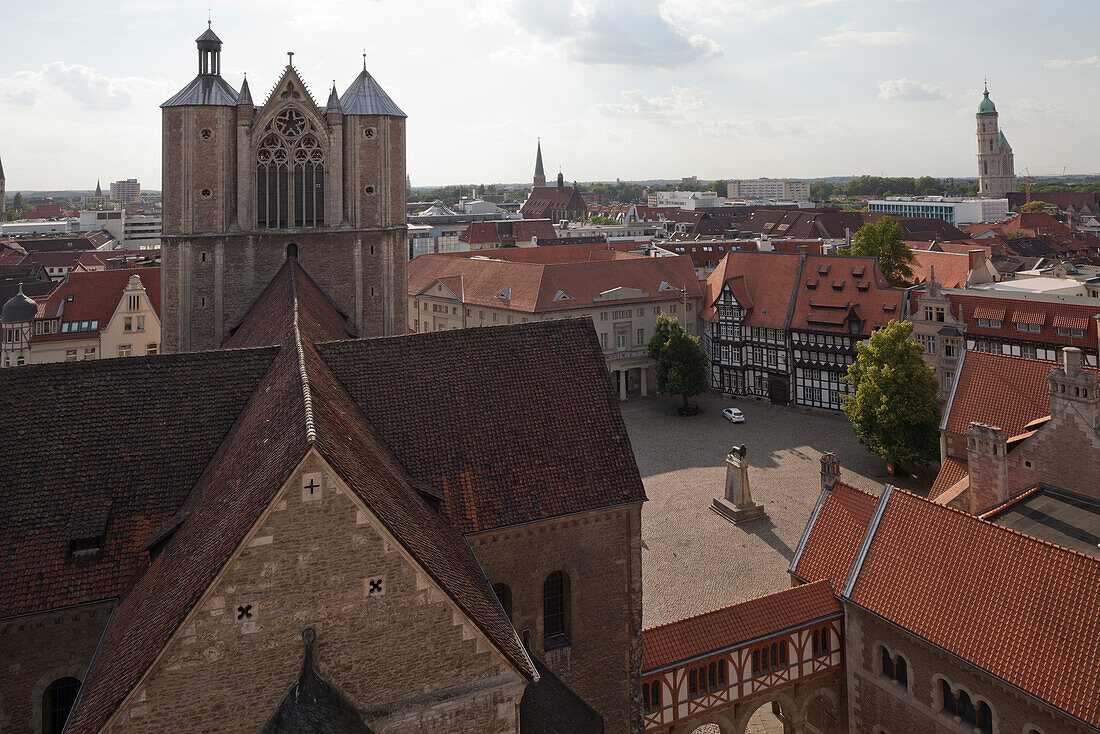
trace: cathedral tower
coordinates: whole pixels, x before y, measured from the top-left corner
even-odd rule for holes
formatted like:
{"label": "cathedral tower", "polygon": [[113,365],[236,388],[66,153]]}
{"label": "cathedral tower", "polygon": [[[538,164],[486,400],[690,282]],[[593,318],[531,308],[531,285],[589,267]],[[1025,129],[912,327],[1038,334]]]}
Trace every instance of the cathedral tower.
{"label": "cathedral tower", "polygon": [[193,351],[218,347],[288,257],[296,257],[362,336],[398,334],[406,331],[405,116],[364,68],[342,96],[333,88],[324,106],[319,106],[289,58],[276,85],[261,106],[254,105],[247,78],[238,92],[221,77],[221,40],[209,27],[198,39],[198,76],[162,106],[164,220],[162,242],[163,341],[165,351]]}
{"label": "cathedral tower", "polygon": [[541,149],[541,140],[539,140],[537,144],[537,151],[533,182],[533,187],[546,187],[546,180]]}
{"label": "cathedral tower", "polygon": [[1003,133],[999,129],[997,111],[986,86],[976,117],[977,121],[979,180],[980,196],[984,198],[1002,198],[1008,193],[1016,190],[1016,182],[1012,149]]}

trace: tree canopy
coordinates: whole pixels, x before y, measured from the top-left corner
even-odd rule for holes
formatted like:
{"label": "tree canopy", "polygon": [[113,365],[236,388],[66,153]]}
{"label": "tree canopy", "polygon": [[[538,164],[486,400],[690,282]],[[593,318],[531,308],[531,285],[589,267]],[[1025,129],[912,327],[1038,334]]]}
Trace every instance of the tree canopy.
{"label": "tree canopy", "polygon": [[860,256],[870,256],[877,257],[881,268],[890,284],[898,287],[908,285],[914,276],[910,265],[916,259],[913,252],[905,243],[903,230],[891,217],[882,217],[879,221],[866,224],[855,233],[848,254]]}
{"label": "tree canopy", "polygon": [[662,393],[682,396],[684,406],[688,406],[688,398],[703,393],[709,389],[708,377],[709,359],[702,347],[701,340],[688,334],[677,319],[661,314],[658,318],[655,334],[648,344],[648,356],[655,361],[657,389]]}
{"label": "tree canopy", "polygon": [[939,458],[939,433],[940,411],[936,398],[937,382],[933,371],[922,359],[923,346],[910,339],[913,323],[892,321],[884,328],[873,332],[869,342],[858,344],[858,358],[850,366],[845,379],[853,390],[845,399],[843,409],[859,437],[866,441],[874,453],[892,464],[920,468]]}

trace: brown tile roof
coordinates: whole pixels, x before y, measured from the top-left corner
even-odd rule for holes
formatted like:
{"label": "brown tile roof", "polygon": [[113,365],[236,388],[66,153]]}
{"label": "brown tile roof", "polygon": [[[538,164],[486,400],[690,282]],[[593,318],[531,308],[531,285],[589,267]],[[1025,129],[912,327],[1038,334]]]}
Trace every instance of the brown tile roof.
{"label": "brown tile roof", "polygon": [[941,252],[922,250],[914,250],[914,261],[910,264],[913,272],[913,282],[920,284],[928,282],[934,269],[936,281],[942,286],[948,288],[963,288],[967,282],[970,270],[968,255],[949,252]]}
{"label": "brown tile roof", "polygon": [[[1097,350],[1097,316],[1100,312],[1100,305],[1093,305],[1033,299],[999,298],[995,296],[949,293],[948,296],[955,310],[966,323],[968,337],[985,335],[1047,343],[1054,346],[1076,346],[1091,353]],[[1058,327],[1071,322],[1085,330],[1083,337],[1075,337],[1058,333]],[[1015,327],[1016,320],[1022,323],[1038,323],[1042,325],[1041,331],[1021,333]],[[981,326],[976,322],[979,318],[1003,321],[1000,327]]]}
{"label": "brown tile roof", "polygon": [[533,187],[528,198],[519,210],[525,219],[540,218],[546,217],[554,210],[565,210],[583,214],[587,212],[587,207],[579,193],[572,186],[564,186],[560,188],[556,186]]}
{"label": "brown tile roof", "polygon": [[[957,434],[965,434],[970,424],[976,422],[1001,428],[1008,438],[1024,432],[1029,422],[1050,414],[1048,374],[1056,366],[1055,362],[986,353],[968,349],[964,355],[955,387],[945,411],[944,430]],[[1093,372],[1100,378],[1100,369],[1084,366],[1084,370]]]}
{"label": "brown tile roof", "polygon": [[841,614],[841,607],[827,582],[819,581],[814,583],[804,584],[694,616],[643,630],[643,671],[648,672],[752,640],[765,637],[824,618]]}
{"label": "brown tile roof", "polygon": [[[0,541],[5,562],[0,565],[0,618],[120,596],[145,560],[141,549],[147,538],[179,510],[188,493],[274,359],[274,349],[243,352],[214,352],[34,365],[7,369],[0,384],[0,445],[6,446],[0,464],[8,486],[0,508]],[[111,503],[100,556],[87,562],[70,559],[70,531],[80,508],[88,498]],[[29,394],[49,402],[50,410],[42,411],[40,402],[26,399]]]}
{"label": "brown tile roof", "polygon": [[473,259],[487,258],[512,262],[521,262],[541,264],[549,264],[646,257],[632,252],[639,246],[637,242],[616,241],[607,242],[553,245],[533,247],[510,247],[495,249],[440,254],[450,257]]}
{"label": "brown tile roof", "polygon": [[847,233],[854,234],[865,222],[859,212],[845,212],[833,210],[805,209],[801,210],[781,209],[757,209],[740,223],[740,232],[745,233],[762,234],[774,237],[816,238],[837,239],[844,238]]}
{"label": "brown tile roof", "polygon": [[703,309],[700,316],[706,320],[714,320],[717,314],[714,304],[722,292],[723,287],[727,282],[734,290],[734,295],[747,311],[744,322],[750,325],[771,328],[784,328],[799,279],[801,261],[797,254],[770,252],[729,252],[707,278]]}
{"label": "brown tile roof", "polygon": [[874,327],[884,326],[892,320],[902,320],[907,291],[890,287],[874,258],[833,255],[808,255],[803,267],[789,328],[822,331],[834,330],[849,333],[848,324],[857,318],[861,323],[860,335],[868,336]]}
{"label": "brown tile roof", "polygon": [[1094,727],[1100,724],[1100,560],[1022,534],[894,488],[881,501],[884,507],[846,597],[860,606]]}
{"label": "brown tile roof", "polygon": [[317,350],[414,478],[443,491],[443,512],[461,532],[474,532],[619,504],[644,501],[645,494],[617,403],[606,377],[606,362],[589,319],[446,331],[400,338],[337,342],[319,345]]}
{"label": "brown tile roof", "polygon": [[831,490],[823,492],[808,524],[802,540],[790,567],[790,574],[804,581],[826,580],[836,593],[842,589],[850,571],[851,565],[878,503],[879,497],[838,481]]}
{"label": "brown tile roof", "polygon": [[[540,313],[597,307],[613,308],[617,304],[650,301],[667,301],[679,296],[668,288],[687,289],[689,297],[696,299],[702,294],[690,259],[682,256],[655,258],[618,258],[610,260],[542,264],[428,254],[413,259],[408,265],[408,292],[410,296],[418,295],[438,280],[447,277],[462,276],[465,303],[532,313]],[[620,287],[635,288],[645,292],[647,296],[603,301],[594,300],[602,293]]]}
{"label": "brown tile roof", "polygon": [[929,499],[935,500],[952,488],[961,480],[968,475],[968,465],[966,460],[951,457],[947,457],[942,464],[935,480],[928,495]]}

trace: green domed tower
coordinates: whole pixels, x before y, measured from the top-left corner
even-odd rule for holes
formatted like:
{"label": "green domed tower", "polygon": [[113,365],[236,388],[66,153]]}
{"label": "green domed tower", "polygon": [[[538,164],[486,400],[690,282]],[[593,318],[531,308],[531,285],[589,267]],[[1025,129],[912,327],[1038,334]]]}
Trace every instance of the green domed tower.
{"label": "green domed tower", "polygon": [[979,180],[980,195],[984,198],[1003,198],[1007,193],[1015,191],[1016,181],[1012,148],[999,128],[997,110],[986,85],[976,116],[977,123]]}

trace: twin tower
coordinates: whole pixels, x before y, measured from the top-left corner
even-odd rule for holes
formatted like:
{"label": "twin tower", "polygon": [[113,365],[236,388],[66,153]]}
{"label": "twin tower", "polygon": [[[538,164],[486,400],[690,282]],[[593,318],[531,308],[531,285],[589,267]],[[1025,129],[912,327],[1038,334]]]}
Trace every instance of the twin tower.
{"label": "twin tower", "polygon": [[164,352],[217,349],[289,256],[296,258],[363,337],[406,332],[405,115],[364,68],[341,96],[334,85],[323,108],[317,104],[290,61],[267,99],[256,107],[246,80],[238,92],[221,77],[221,41],[209,27],[198,39],[198,76],[162,106],[163,132],[162,334]]}

